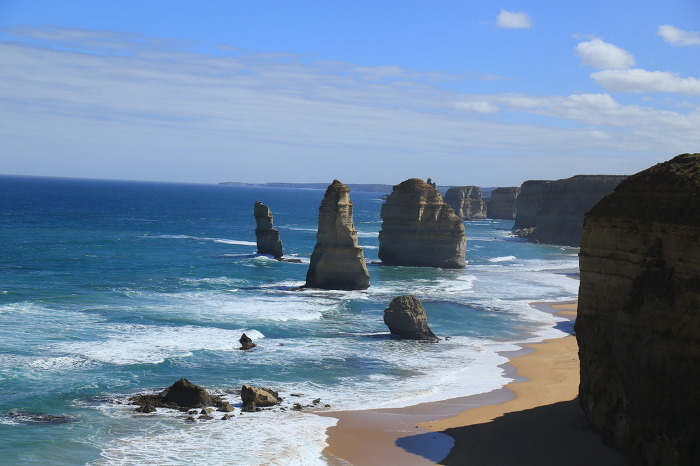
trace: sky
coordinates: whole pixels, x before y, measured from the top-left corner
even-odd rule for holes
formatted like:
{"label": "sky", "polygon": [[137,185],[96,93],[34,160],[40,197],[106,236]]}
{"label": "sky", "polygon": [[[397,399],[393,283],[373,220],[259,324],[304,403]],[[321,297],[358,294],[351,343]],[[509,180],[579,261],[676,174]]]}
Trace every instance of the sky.
{"label": "sky", "polygon": [[479,1],[475,0],[358,0],[196,1],[0,0],[0,174],[211,183],[226,181],[256,182],[328,182],[396,184],[410,177],[431,178],[441,185],[518,186],[528,179],[558,179],[580,174],[632,174],[684,152],[700,152],[700,0]]}

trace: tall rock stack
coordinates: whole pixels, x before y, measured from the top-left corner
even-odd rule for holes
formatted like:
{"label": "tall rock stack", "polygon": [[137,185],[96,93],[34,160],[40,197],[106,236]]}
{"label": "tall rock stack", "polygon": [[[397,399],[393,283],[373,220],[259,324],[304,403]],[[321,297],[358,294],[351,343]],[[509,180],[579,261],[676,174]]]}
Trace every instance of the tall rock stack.
{"label": "tall rock stack", "polygon": [[487,214],[487,207],[482,197],[481,189],[476,186],[463,186],[461,187],[452,187],[448,189],[445,195],[444,200],[453,210],[455,214],[465,220],[482,219],[486,218]]}
{"label": "tall rock stack", "polygon": [[700,464],[700,285],[700,154],[683,154],[630,177],[591,209],[585,217],[583,237],[581,242],[579,308],[575,326],[581,365],[580,401],[590,422],[609,444],[627,450],[633,465],[683,465]]}
{"label": "tall rock stack", "polygon": [[283,250],[279,232],[277,229],[273,228],[273,216],[268,206],[259,201],[254,204],[254,214],[256,221],[256,235],[257,249],[259,254],[268,254],[273,256],[274,258],[279,259],[283,256]]}
{"label": "tall rock stack", "polygon": [[312,254],[307,274],[305,287],[314,288],[346,290],[359,290],[368,288],[370,284],[370,278],[364,259],[363,248],[359,247],[357,233],[354,227],[353,218],[353,204],[350,199],[349,188],[335,179],[325,192],[324,198],[319,208],[319,219],[316,245]]}
{"label": "tall rock stack", "polygon": [[499,187],[492,191],[490,201],[487,207],[487,217],[495,219],[513,220],[516,216],[516,202],[521,190],[519,187]]}
{"label": "tall rock stack", "polygon": [[466,237],[464,223],[443,200],[438,190],[434,187],[417,178],[412,178],[394,186],[392,192],[381,209],[382,229],[379,234],[379,258],[384,264],[391,265],[419,266],[449,268],[465,268]]}

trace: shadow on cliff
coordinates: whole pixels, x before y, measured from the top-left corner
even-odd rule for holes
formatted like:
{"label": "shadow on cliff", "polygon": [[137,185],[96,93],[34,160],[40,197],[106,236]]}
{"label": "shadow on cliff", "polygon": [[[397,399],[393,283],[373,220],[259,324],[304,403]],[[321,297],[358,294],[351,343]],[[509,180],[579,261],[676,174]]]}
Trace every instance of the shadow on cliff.
{"label": "shadow on cliff", "polygon": [[480,466],[512,464],[546,466],[552,465],[591,466],[626,465],[623,454],[603,444],[600,435],[589,428],[577,398],[572,400],[506,414],[490,422],[469,426],[448,429],[443,432],[457,440],[448,456],[443,459],[435,456],[441,454],[444,443],[432,432],[400,438],[395,444],[406,451],[446,466],[476,465]]}

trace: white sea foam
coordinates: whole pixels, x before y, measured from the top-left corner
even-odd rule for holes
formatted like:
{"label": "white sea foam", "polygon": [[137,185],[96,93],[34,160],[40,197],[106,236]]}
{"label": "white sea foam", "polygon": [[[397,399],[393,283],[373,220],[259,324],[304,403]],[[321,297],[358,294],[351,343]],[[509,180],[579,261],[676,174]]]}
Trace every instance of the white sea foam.
{"label": "white sea foam", "polygon": [[240,240],[220,238],[200,237],[188,235],[155,235],[153,236],[147,235],[145,236],[149,238],[162,239],[181,239],[201,241],[208,241],[218,243],[236,245],[253,246],[257,246],[257,243],[253,241]]}
{"label": "white sea foam", "polygon": [[515,256],[509,255],[511,256],[505,256],[492,258],[488,259],[490,263],[491,262],[495,262],[493,263],[509,261],[513,261],[517,259]]}

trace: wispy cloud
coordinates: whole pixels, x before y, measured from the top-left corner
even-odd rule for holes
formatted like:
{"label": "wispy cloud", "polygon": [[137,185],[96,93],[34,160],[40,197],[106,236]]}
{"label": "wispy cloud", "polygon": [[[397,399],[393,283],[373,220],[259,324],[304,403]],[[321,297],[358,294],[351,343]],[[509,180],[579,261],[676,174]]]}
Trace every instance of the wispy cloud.
{"label": "wispy cloud", "polygon": [[605,42],[597,37],[592,40],[581,42],[576,46],[576,52],[581,59],[583,64],[589,66],[600,69],[627,69],[632,67],[635,63],[634,56],[629,52],[612,44]]}
{"label": "wispy cloud", "polygon": [[613,92],[652,93],[656,92],[673,93],[677,93],[687,95],[700,95],[700,79],[690,77],[682,78],[678,73],[658,71],[649,71],[641,69],[630,69],[628,70],[603,70],[591,74],[592,78],[603,87]]}
{"label": "wispy cloud", "polygon": [[666,42],[671,45],[678,46],[689,46],[700,45],[700,32],[691,31],[685,31],[674,26],[665,24],[658,27],[657,34]]}
{"label": "wispy cloud", "polygon": [[497,17],[496,23],[497,27],[507,29],[531,29],[533,26],[533,21],[525,12],[513,12],[503,9],[501,9]]}
{"label": "wispy cloud", "polygon": [[350,63],[310,60],[290,55],[248,53],[237,49],[195,50],[193,46],[110,33],[53,29],[49,40],[45,31],[24,30],[20,41],[0,43],[4,66],[0,79],[0,136],[3,141],[3,170],[14,174],[39,167],[55,175],[135,178],[134,173],[144,173],[144,179],[179,179],[183,181],[212,181],[329,180],[343,173],[344,181],[395,182],[425,173],[445,184],[465,183],[459,167],[469,167],[479,184],[518,184],[527,178],[560,177],[563,171],[585,171],[596,157],[598,171],[620,174],[633,155],[640,170],[664,154],[672,155],[700,145],[698,109],[685,108],[683,113],[620,104],[607,94],[536,97],[520,94],[461,94],[441,84],[465,77],[416,72],[398,67],[368,67]]}

